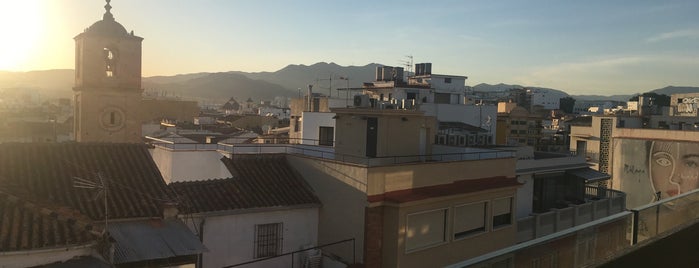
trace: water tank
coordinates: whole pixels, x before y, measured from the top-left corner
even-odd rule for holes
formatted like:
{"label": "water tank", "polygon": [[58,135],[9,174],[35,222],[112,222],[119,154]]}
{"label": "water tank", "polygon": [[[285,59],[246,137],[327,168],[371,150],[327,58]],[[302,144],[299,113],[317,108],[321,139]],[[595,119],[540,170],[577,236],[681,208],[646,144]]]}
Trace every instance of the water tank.
{"label": "water tank", "polygon": [[431,74],[431,70],[432,64],[430,63],[424,63],[423,75],[429,75]]}
{"label": "water tank", "polygon": [[381,81],[392,81],[393,79],[393,67],[389,66],[384,66],[382,69],[383,76],[383,80]]}
{"label": "water tank", "polygon": [[415,75],[418,76],[422,75],[424,72],[424,64],[420,63],[417,63],[415,66]]}
{"label": "water tank", "polygon": [[394,77],[395,77],[394,81],[402,82],[403,81],[404,73],[404,68],[402,67],[394,67]]}

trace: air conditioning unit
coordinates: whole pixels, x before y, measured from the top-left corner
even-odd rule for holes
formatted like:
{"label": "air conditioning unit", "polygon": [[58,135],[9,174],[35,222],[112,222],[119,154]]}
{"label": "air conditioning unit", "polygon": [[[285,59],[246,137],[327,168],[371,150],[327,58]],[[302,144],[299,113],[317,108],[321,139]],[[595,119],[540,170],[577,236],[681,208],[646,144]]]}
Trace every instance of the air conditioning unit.
{"label": "air conditioning unit", "polygon": [[353,103],[355,107],[370,107],[370,97],[367,95],[355,95],[354,97],[354,101]]}

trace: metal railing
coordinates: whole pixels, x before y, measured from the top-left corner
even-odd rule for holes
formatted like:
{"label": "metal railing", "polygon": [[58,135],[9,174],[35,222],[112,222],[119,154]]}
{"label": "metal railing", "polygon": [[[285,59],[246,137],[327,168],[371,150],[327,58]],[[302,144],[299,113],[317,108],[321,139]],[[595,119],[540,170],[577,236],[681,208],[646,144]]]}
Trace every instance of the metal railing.
{"label": "metal railing", "polygon": [[290,144],[286,145],[280,144],[220,144],[219,150],[231,154],[255,154],[274,153],[295,154],[325,159],[348,163],[370,166],[392,165],[397,164],[423,162],[443,162],[473,160],[479,160],[508,158],[515,157],[515,152],[509,151],[490,151],[474,152],[452,153],[425,155],[410,155],[394,156],[372,157],[366,157],[342,154],[335,153],[333,147],[321,147],[309,145],[295,144]]}
{"label": "metal railing", "polygon": [[[251,264],[253,264],[275,260],[282,258],[290,258],[291,265],[287,267],[304,267],[304,259],[307,258],[314,253],[318,252],[321,259],[317,261],[323,261],[322,258],[327,258],[333,261],[347,265],[356,263],[356,243],[354,238],[353,238],[343,240],[318,246],[303,249],[285,253],[274,256],[262,258],[223,267],[223,268],[240,267]],[[347,244],[351,244],[351,260],[349,255],[344,257],[340,255],[348,255],[349,251],[344,254],[332,253],[336,250],[329,250],[325,252],[326,249],[340,245],[350,246]]]}

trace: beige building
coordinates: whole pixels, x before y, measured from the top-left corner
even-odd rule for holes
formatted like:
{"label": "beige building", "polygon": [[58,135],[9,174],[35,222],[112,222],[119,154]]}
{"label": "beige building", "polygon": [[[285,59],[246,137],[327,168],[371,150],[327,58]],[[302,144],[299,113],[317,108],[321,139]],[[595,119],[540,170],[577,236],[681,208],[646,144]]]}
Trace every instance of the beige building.
{"label": "beige building", "polygon": [[133,31],[129,33],[123,26],[116,21],[110,11],[111,7],[107,5],[107,11],[104,15],[102,20],[96,22],[75,37],[75,94],[74,131],[77,142],[139,142],[141,138],[141,121],[139,117],[142,88],[141,87],[141,43],[143,38],[134,35]]}
{"label": "beige building", "polygon": [[514,244],[516,237],[515,207],[516,191],[520,185],[515,178],[515,159],[513,153],[493,150],[469,151],[465,147],[449,153],[433,147],[432,136],[437,123],[434,117],[424,117],[420,111],[350,108],[331,109],[336,114],[337,136],[334,152],[326,157],[310,157],[289,154],[289,160],[314,189],[323,203],[319,218],[319,245],[349,238],[356,238],[357,261],[362,262],[368,267],[437,267],[467,259]]}
{"label": "beige building", "polygon": [[524,146],[531,146],[537,149],[542,137],[542,117],[528,112],[525,108],[516,105],[518,103],[511,103],[502,102],[498,104],[497,117],[496,144],[501,145]]}

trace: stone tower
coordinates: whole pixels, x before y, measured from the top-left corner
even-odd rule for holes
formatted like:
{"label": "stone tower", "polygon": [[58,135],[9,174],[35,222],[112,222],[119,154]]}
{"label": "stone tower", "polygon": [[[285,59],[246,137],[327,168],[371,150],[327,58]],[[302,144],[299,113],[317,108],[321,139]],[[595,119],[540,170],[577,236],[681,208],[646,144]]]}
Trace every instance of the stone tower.
{"label": "stone tower", "polygon": [[141,141],[141,121],[139,117],[142,90],[141,85],[141,62],[142,38],[128,32],[120,23],[116,22],[111,12],[110,0],[106,0],[105,11],[102,20],[96,22],[74,38],[75,42],[75,74],[74,99],[75,103],[74,120],[74,130],[76,141],[81,142],[128,142],[133,143]]}

